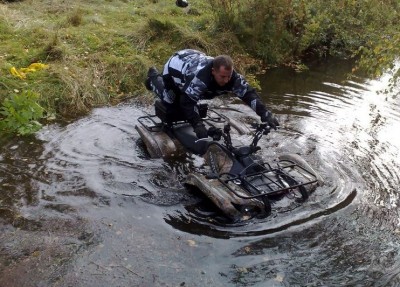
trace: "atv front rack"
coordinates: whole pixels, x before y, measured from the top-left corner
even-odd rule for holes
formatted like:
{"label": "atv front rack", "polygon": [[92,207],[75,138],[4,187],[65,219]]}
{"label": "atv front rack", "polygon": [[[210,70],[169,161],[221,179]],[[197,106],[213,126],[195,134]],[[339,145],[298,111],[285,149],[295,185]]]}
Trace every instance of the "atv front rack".
{"label": "atv front rack", "polygon": [[[246,174],[246,169],[238,175],[227,173],[222,173],[218,175],[218,180],[228,189],[234,194],[239,197],[245,199],[259,198],[265,196],[270,196],[282,194],[284,192],[296,189],[302,189],[313,184],[318,184],[318,179],[314,174],[293,162],[289,163],[291,164],[283,165],[278,163],[276,168],[272,168],[269,163],[256,164],[263,170]],[[244,190],[248,191],[251,195],[247,196],[237,192],[232,186],[233,183],[235,186],[240,187]],[[302,171],[294,176],[289,172],[297,169],[297,170]],[[306,193],[301,192],[304,198]]]}

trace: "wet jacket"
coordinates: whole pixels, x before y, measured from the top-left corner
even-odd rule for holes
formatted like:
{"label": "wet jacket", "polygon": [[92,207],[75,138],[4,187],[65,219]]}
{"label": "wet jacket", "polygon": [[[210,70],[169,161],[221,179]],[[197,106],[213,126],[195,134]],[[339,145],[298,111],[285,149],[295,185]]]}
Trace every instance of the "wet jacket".
{"label": "wet jacket", "polygon": [[228,93],[233,93],[242,100],[256,112],[260,116],[266,113],[267,109],[260,99],[254,88],[249,85],[242,75],[234,71],[229,82],[223,86],[219,86],[214,79],[212,74],[213,58],[205,55],[205,54],[195,50],[186,49],[175,53],[164,66],[163,76],[166,88],[174,92],[169,94],[165,101],[171,104],[179,101],[179,105],[189,122],[194,125],[200,121],[200,117],[196,108],[196,104],[199,100],[206,99],[211,99],[217,96]]}

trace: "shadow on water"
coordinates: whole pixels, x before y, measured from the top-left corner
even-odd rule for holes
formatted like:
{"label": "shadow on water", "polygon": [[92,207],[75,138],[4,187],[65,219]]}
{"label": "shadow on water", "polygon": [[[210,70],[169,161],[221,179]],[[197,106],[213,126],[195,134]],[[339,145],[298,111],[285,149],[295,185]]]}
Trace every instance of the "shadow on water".
{"label": "shadow on water", "polygon": [[[208,234],[206,235],[218,238],[224,238],[226,239],[234,237],[244,237],[266,235],[276,233],[301,225],[318,218],[332,214],[350,205],[356,196],[356,190],[353,190],[343,201],[332,207],[317,211],[301,218],[293,218],[286,222],[279,221],[279,224],[271,224],[268,220],[262,221],[255,219],[252,220],[250,224],[248,222],[234,223],[224,222],[225,218],[218,222],[218,212],[207,214],[207,219],[211,216],[214,218],[208,220],[208,223],[201,218],[197,220],[192,216],[191,220],[189,221],[183,216],[178,220],[172,216],[167,218],[166,222],[178,229],[190,233],[201,235]],[[255,224],[262,226],[260,231],[260,227],[255,228]]]}
{"label": "shadow on water", "polygon": [[[187,154],[171,160],[149,159],[134,128],[137,118],[152,109],[129,103],[115,107],[97,109],[89,116],[66,126],[50,125],[31,138],[3,139],[0,160],[0,280],[10,286],[35,286],[39,285],[78,286],[378,286],[390,286],[399,283],[398,196],[400,138],[395,132],[399,119],[399,99],[395,93],[379,93],[387,84],[387,79],[371,80],[355,76],[347,78],[351,63],[335,61],[312,65],[309,71],[298,73],[288,69],[273,69],[260,78],[263,88],[262,96],[267,105],[278,115],[282,128],[261,141],[263,158],[272,159],[282,153],[296,153],[305,158],[324,178],[325,185],[317,189],[305,203],[298,203],[286,197],[274,203],[271,217],[230,224],[196,189],[188,189],[182,183],[189,171],[202,170],[204,162],[200,157]],[[233,105],[230,99],[216,99],[212,104],[233,106],[247,119],[248,109],[242,105]]]}

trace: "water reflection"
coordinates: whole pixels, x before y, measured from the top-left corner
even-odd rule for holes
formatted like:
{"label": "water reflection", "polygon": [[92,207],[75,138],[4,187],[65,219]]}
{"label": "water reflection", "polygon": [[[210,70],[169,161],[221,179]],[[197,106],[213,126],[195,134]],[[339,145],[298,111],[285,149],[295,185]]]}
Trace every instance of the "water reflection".
{"label": "water reflection", "polygon": [[[395,91],[387,94],[381,92],[388,87],[389,75],[377,80],[368,80],[354,76],[350,80],[346,76],[350,70],[346,63],[337,63],[320,75],[320,68],[316,67],[312,72],[307,72],[303,75],[291,75],[292,80],[287,82],[278,81],[278,77],[282,77],[282,71],[277,72],[277,76],[273,71],[263,79],[265,94],[272,98],[271,102],[291,103],[289,112],[290,124],[299,123],[299,129],[305,134],[317,138],[319,151],[324,159],[336,151],[357,165],[356,169],[363,175],[366,183],[371,187],[378,183],[379,187],[362,194],[363,197],[372,197],[375,202],[381,202],[385,205],[397,206],[399,197],[393,198],[394,194],[387,196],[385,189],[390,192],[398,183],[398,177],[395,175],[399,165],[399,157],[400,135],[395,132],[395,127],[399,120],[399,112],[397,108],[399,101]],[[310,83],[309,78],[321,79],[315,85]],[[281,114],[285,114],[286,110],[279,104],[278,109]],[[303,87],[299,90],[300,81]],[[332,162],[335,162],[335,158],[331,158]],[[342,74],[342,78],[336,76]],[[335,79],[332,75],[336,75]],[[308,116],[305,112],[309,112]]]}

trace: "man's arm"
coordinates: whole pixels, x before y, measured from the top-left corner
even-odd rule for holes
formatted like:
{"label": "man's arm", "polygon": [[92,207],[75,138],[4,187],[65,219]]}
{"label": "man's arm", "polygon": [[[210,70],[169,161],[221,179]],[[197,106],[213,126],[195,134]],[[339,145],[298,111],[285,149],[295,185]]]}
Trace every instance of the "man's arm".
{"label": "man's arm", "polygon": [[246,92],[243,97],[241,97],[242,100],[255,111],[257,115],[261,117],[261,116],[265,114],[268,110],[265,105],[261,100],[254,88],[253,88],[249,86]]}
{"label": "man's arm", "polygon": [[276,129],[277,126],[279,126],[279,123],[275,116],[269,111],[265,105],[261,100],[255,89],[250,86],[241,74],[236,74],[236,78],[233,89],[233,92],[255,111],[258,116],[260,116],[262,122],[267,122],[272,128]]}
{"label": "man's arm", "polygon": [[232,90],[232,92],[236,95],[256,112],[256,114],[260,116],[260,117],[265,114],[268,110],[264,104],[261,100],[255,89],[250,86],[243,76],[235,72],[234,72],[233,76],[234,78],[234,82]]}

